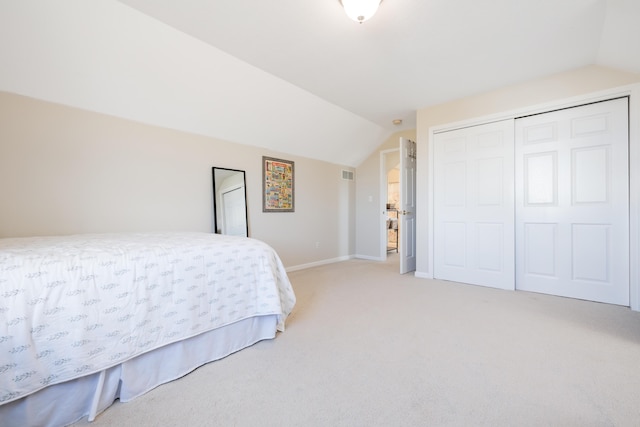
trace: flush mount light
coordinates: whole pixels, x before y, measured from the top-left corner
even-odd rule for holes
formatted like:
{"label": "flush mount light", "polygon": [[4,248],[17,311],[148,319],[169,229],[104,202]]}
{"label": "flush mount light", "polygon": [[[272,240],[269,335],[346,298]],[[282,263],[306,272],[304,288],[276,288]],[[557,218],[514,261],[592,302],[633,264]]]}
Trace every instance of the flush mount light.
{"label": "flush mount light", "polygon": [[395,125],[401,125],[402,123],[402,119],[395,119],[391,122]]}
{"label": "flush mount light", "polygon": [[340,0],[341,3],[348,17],[361,24],[363,22],[371,18],[376,12],[382,0]]}

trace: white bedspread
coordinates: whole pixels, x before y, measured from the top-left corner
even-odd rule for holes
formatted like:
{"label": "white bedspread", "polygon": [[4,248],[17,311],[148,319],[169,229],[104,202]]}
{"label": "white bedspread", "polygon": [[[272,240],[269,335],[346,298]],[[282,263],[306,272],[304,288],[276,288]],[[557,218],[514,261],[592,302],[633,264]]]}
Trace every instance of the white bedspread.
{"label": "white bedspread", "polygon": [[295,305],[295,297],[281,261],[271,246],[254,239],[203,233],[140,233],[136,234],[85,235],[54,237],[0,239],[0,404],[18,399],[47,386],[97,372],[159,347],[253,316],[277,314],[279,330],[283,330],[285,319]]}

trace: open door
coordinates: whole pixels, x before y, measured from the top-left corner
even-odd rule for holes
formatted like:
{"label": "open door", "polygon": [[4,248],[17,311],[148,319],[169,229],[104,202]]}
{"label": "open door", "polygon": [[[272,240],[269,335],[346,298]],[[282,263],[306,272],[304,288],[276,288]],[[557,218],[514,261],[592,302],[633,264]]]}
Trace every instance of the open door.
{"label": "open door", "polygon": [[415,271],[416,267],[416,160],[416,142],[400,137],[400,197],[398,214],[399,228],[399,236],[400,274]]}

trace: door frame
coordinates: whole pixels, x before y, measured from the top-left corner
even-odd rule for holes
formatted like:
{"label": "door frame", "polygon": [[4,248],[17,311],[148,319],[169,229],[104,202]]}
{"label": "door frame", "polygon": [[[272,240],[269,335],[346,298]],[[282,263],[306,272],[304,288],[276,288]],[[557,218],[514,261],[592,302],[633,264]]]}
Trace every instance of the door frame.
{"label": "door frame", "polygon": [[434,157],[433,142],[435,134],[448,131],[487,123],[501,120],[512,119],[533,114],[538,114],[555,110],[574,107],[590,103],[603,101],[625,96],[629,96],[629,200],[630,268],[629,272],[630,298],[630,308],[635,311],[640,311],[640,267],[638,262],[640,254],[640,83],[571,97],[470,119],[441,125],[429,127],[428,160],[428,251],[428,273],[416,273],[416,277],[433,278],[434,256]]}

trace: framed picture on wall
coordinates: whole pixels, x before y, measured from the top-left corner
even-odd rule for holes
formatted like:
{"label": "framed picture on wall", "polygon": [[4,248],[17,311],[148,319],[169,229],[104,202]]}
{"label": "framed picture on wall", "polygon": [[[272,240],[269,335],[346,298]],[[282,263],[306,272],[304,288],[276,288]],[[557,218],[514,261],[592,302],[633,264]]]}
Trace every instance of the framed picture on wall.
{"label": "framed picture on wall", "polygon": [[263,200],[263,212],[294,212],[294,162],[286,160],[263,156],[262,160],[263,164],[263,190],[262,194]]}

